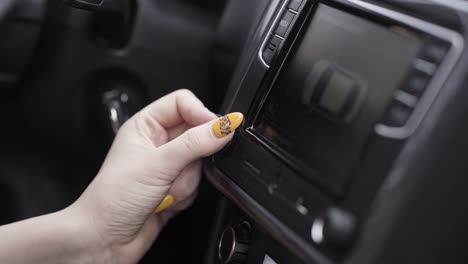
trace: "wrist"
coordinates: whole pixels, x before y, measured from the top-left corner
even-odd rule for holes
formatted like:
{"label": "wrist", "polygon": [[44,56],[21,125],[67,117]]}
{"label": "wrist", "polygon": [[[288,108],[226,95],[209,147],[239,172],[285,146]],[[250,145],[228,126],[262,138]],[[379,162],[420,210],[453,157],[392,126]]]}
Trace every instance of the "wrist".
{"label": "wrist", "polygon": [[64,239],[64,244],[73,249],[73,253],[70,255],[69,262],[72,263],[112,263],[111,245],[109,245],[101,238],[101,234],[99,231],[91,214],[83,211],[77,206],[74,203],[73,205],[54,214],[57,222],[57,226],[62,230]]}

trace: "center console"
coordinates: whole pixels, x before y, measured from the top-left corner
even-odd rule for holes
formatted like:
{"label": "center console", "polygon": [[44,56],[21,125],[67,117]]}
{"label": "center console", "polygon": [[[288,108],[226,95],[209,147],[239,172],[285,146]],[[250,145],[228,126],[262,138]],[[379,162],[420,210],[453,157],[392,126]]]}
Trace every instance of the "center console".
{"label": "center console", "polygon": [[252,239],[249,234],[256,225],[279,245],[265,248],[263,263],[275,263],[273,247],[284,248],[300,261],[307,263],[330,263],[345,259],[361,237],[384,191],[392,187],[393,176],[399,156],[409,139],[413,138],[464,51],[464,38],[457,30],[405,12],[395,5],[378,5],[359,0],[326,1],[290,0],[273,2],[264,26],[260,28],[249,58],[234,80],[224,106],[225,112],[239,111],[245,113],[245,121],[228,147],[206,161],[205,170],[211,182],[238,206],[245,218],[237,220],[221,234],[219,245],[221,263],[259,263],[248,260],[248,246]]}

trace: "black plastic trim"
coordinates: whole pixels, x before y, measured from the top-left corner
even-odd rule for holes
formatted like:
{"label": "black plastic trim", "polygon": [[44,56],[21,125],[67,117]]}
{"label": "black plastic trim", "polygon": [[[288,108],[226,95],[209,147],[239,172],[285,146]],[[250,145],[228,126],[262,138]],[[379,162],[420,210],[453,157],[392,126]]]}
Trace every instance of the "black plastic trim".
{"label": "black plastic trim", "polygon": [[209,165],[207,161],[204,165],[204,170],[209,180],[216,188],[222,192],[248,215],[256,220],[268,233],[301,259],[308,263],[312,260],[318,263],[325,264],[332,263],[329,259],[325,258],[321,253],[300,237],[293,231],[285,225],[254,200],[251,196],[246,193],[235,183],[231,180],[220,170]]}

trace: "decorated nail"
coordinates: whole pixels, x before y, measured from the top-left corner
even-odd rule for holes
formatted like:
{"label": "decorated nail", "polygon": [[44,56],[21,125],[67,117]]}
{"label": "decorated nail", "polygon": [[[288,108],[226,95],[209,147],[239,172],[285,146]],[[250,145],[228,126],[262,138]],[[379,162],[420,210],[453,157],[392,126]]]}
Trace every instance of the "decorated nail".
{"label": "decorated nail", "polygon": [[163,211],[169,207],[174,203],[174,197],[170,194],[166,196],[156,209],[154,213],[157,214]]}
{"label": "decorated nail", "polygon": [[221,138],[227,136],[240,126],[243,120],[243,116],[242,113],[236,112],[220,117],[212,126],[213,131],[216,136],[216,137]]}

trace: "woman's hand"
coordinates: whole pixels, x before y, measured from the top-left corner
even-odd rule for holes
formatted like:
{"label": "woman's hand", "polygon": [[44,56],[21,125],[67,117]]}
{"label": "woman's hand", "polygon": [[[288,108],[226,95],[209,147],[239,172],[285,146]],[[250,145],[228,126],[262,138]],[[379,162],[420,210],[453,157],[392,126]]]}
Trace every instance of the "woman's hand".
{"label": "woman's hand", "polygon": [[[211,112],[188,90],[179,90],[156,101],[128,120],[120,130],[106,159],[98,175],[79,199],[62,213],[71,218],[83,228],[83,237],[89,237],[92,245],[112,263],[135,263],[142,257],[155,239],[163,226],[174,215],[191,205],[195,196],[201,173],[201,158],[215,153],[231,140],[232,132],[242,123],[242,114],[235,114],[216,120],[216,116]],[[153,213],[167,194],[174,196],[174,203],[158,214]]]}
{"label": "woman's hand", "polygon": [[[200,158],[210,155],[221,149],[232,137],[232,133],[242,122],[242,114],[236,113],[218,119],[188,90],[180,90],[162,98],[147,107],[126,122],[119,132],[109,153],[99,173],[80,198],[71,206],[58,212],[25,220],[0,227],[0,263],[136,263],[148,249],[164,225],[169,219],[192,203],[200,177]],[[176,202],[171,204],[164,203],[166,209],[155,215],[155,210],[167,194],[171,194]]]}

